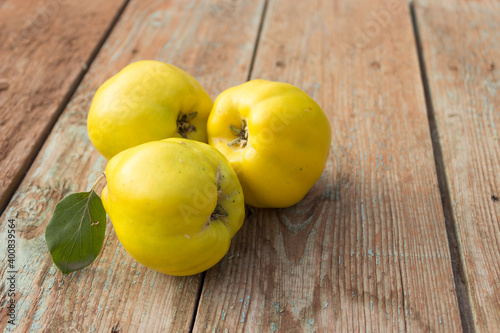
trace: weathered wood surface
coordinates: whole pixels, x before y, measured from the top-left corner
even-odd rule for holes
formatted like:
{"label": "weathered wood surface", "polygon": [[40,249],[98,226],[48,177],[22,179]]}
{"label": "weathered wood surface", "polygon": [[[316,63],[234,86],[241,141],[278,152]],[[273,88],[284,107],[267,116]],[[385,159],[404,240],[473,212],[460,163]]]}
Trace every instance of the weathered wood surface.
{"label": "weathered wood surface", "polygon": [[126,1],[122,0],[103,1],[97,0],[82,1],[68,0],[8,0],[0,3],[0,212],[5,207],[45,140],[61,111],[80,79]]}
{"label": "weathered wood surface", "polygon": [[500,330],[500,201],[500,149],[499,133],[500,129],[500,6],[499,1],[460,1],[444,0],[439,2],[418,0],[415,5],[416,13],[430,93],[430,100],[436,123],[436,138],[441,148],[443,167],[441,171],[447,187],[447,197],[450,202],[451,223],[458,234],[458,250],[463,267],[462,278],[467,288],[472,314],[474,328],[481,332],[492,332]]}
{"label": "weathered wood surface", "polygon": [[195,331],[300,332],[329,331],[347,332],[430,331],[459,332],[461,325],[451,266],[444,218],[434,163],[430,133],[410,13],[405,1],[366,0],[350,1],[290,1],[270,0],[251,78],[265,78],[293,83],[311,94],[329,115],[334,133],[330,159],[323,177],[305,199],[295,207],[278,210],[253,209],[249,219],[235,238],[227,256],[206,275],[194,327]]}
{"label": "weathered wood surface", "polygon": [[[201,275],[184,278],[178,278],[156,273],[137,264],[121,247],[110,223],[104,249],[99,258],[88,269],[65,276],[56,271],[46,247],[43,232],[57,201],[68,193],[88,189],[105,166],[105,162],[89,142],[86,127],[86,116],[94,93],[97,87],[127,64],[140,59],[158,59],[175,64],[196,76],[213,97],[222,90],[245,81],[248,74],[264,2],[237,2],[172,0],[167,2],[159,0],[140,1],[132,0],[129,4],[63,113],[0,220],[0,236],[2,247],[6,238],[6,219],[15,219],[17,234],[17,320],[16,331],[110,332],[114,328],[122,332],[171,332],[188,330],[196,303]],[[7,267],[3,264],[0,268],[1,292],[0,330],[14,328],[7,325],[5,284]],[[79,70],[79,64],[72,67],[57,67],[58,74]],[[1,251],[0,258],[5,263],[7,252]],[[82,6],[88,6],[88,2],[82,2]]]}

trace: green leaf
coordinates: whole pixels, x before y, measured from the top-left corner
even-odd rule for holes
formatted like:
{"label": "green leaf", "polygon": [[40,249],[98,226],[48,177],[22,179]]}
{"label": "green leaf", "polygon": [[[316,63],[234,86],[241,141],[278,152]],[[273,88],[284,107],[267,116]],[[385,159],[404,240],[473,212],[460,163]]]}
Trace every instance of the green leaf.
{"label": "green leaf", "polygon": [[69,195],[60,201],[56,206],[53,214],[46,228],[45,233],[46,243],[51,254],[53,261],[63,274],[67,274],[84,268],[92,263],[100,253],[104,241],[106,225],[106,213],[102,204],[100,197],[93,191],[76,193]]}

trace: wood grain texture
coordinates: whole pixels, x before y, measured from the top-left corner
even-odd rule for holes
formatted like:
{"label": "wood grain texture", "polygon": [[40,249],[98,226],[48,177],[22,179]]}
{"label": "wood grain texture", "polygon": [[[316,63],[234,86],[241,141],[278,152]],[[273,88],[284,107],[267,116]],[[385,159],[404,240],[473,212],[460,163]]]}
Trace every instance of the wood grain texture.
{"label": "wood grain texture", "polygon": [[252,77],[284,81],[297,85],[315,98],[328,114],[333,128],[332,151],[323,176],[303,201],[291,208],[276,210],[252,209],[249,219],[235,238],[228,254],[221,263],[207,272],[193,331],[296,332],[336,331],[341,332],[435,331],[458,332],[461,328],[443,212],[434,162],[425,102],[410,14],[406,1],[327,1],[318,0],[303,2],[270,0],[258,49]]}
{"label": "wood grain texture", "polygon": [[448,0],[437,3],[432,1],[417,1],[415,6],[430,94],[430,100],[436,124],[436,144],[440,145],[442,153],[442,172],[450,205],[453,227],[457,235],[459,253],[463,268],[463,279],[467,289],[472,312],[474,329],[481,332],[492,332],[500,329],[500,224],[500,202],[496,198],[500,197],[500,144],[499,140],[500,118],[500,3],[496,1],[456,1]]}
{"label": "wood grain texture", "polygon": [[[89,189],[105,166],[105,161],[92,146],[87,136],[86,117],[94,93],[101,84],[127,64],[140,59],[156,59],[173,63],[197,77],[213,97],[222,90],[245,81],[248,74],[264,2],[187,1],[132,0],[129,4],[63,113],[0,220],[0,239],[3,249],[7,235],[6,219],[15,219],[17,224],[17,295],[17,320],[16,331],[57,332],[109,332],[114,328],[122,332],[175,332],[188,330],[196,303],[201,275],[184,278],[178,278],[156,273],[135,263],[120,245],[110,223],[108,227],[104,250],[96,261],[88,269],[65,276],[55,269],[45,244],[43,232],[57,201],[68,193]],[[7,325],[5,284],[1,283],[0,330],[13,328]],[[7,266],[1,265],[0,270],[1,281],[7,281]],[[6,259],[7,251],[1,251],[0,258],[3,263]]]}
{"label": "wood grain texture", "polygon": [[66,0],[9,0],[2,3],[0,9],[0,81],[4,81],[0,88],[0,212],[6,206],[14,191],[21,181],[78,82],[83,74],[126,0],[99,1],[95,0],[84,1]]}

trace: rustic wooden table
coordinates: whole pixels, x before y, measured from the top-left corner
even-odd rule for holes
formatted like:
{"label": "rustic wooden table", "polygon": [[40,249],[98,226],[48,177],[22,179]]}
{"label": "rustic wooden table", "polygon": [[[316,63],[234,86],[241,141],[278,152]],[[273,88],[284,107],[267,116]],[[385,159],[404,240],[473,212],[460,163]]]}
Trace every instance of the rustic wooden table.
{"label": "rustic wooden table", "polygon": [[[500,331],[500,72],[500,2],[491,0],[355,0],[315,0],[307,1],[263,0],[168,0],[0,0],[0,210],[1,305],[0,330],[24,332],[213,332],[307,332],[468,331],[489,332]],[[54,266],[45,244],[44,229],[57,201],[69,193],[89,189],[106,163],[88,140],[85,120],[93,94],[100,84],[130,62],[142,59],[156,59],[177,65],[195,76],[214,97],[225,89],[256,77],[289,82],[308,92],[326,110],[334,130],[330,158],[322,178],[304,200],[289,209],[252,209],[224,259],[205,273],[185,278],[162,275],[139,265],[123,250],[109,222],[104,249],[99,258],[85,270],[64,276]],[[8,220],[14,220],[16,236],[14,280],[8,266]],[[10,301],[15,302],[15,324],[8,323]]]}

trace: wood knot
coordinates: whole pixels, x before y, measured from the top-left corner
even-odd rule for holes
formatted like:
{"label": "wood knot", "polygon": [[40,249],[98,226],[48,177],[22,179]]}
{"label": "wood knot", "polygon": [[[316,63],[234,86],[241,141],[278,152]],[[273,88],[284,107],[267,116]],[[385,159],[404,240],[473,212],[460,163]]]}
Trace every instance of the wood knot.
{"label": "wood knot", "polygon": [[279,60],[278,61],[277,60],[275,64],[277,68],[278,67],[283,67],[281,68],[285,67],[285,63],[283,61]]}
{"label": "wood knot", "polygon": [[112,333],[118,333],[120,332],[119,327],[119,322],[118,322],[112,327],[111,332]]}
{"label": "wood knot", "polygon": [[0,78],[0,91],[5,90],[7,90],[9,87],[9,83],[7,79]]}

